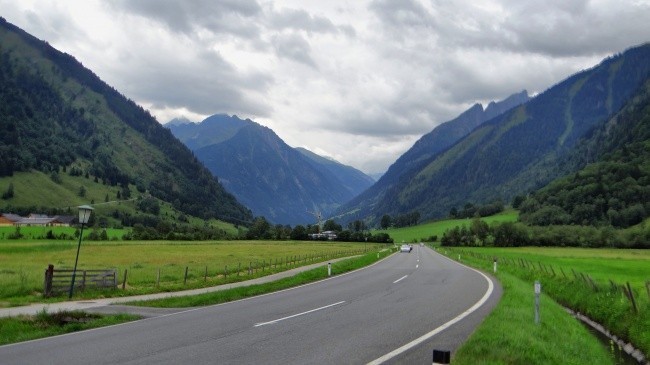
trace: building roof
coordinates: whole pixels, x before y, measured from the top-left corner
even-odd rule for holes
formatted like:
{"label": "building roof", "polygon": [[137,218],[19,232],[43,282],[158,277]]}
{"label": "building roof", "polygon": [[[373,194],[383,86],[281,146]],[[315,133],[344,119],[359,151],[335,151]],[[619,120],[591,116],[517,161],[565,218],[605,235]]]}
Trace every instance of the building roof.
{"label": "building roof", "polygon": [[3,213],[2,216],[3,217],[10,221],[15,222],[17,222],[24,218],[20,216],[15,214],[9,213]]}
{"label": "building roof", "polygon": [[43,217],[36,218],[32,218],[28,217],[27,218],[23,218],[19,221],[15,223],[22,225],[46,225],[52,223],[55,219],[56,218],[50,217],[41,218]]}

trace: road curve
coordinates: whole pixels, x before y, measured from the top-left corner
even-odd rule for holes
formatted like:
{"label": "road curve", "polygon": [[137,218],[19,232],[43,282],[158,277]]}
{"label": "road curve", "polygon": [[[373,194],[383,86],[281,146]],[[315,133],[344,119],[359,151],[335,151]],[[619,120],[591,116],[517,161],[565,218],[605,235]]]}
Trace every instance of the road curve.
{"label": "road curve", "polygon": [[431,363],[431,349],[455,350],[468,336],[499,299],[501,290],[494,280],[494,291],[486,295],[492,285],[489,278],[474,270],[458,264],[425,247],[414,246],[413,252],[396,254],[370,267],[309,285],[235,302],[193,309],[115,326],[0,347],[0,363],[5,364],[169,364],[183,363],[206,364],[247,364],[254,363],[277,364],[365,364],[373,362],[395,364]]}

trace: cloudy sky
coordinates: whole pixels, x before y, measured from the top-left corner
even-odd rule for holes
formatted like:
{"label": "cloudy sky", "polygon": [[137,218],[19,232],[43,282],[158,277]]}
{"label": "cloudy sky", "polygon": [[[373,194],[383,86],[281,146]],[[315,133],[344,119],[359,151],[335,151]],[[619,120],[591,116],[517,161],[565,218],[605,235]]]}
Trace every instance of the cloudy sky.
{"label": "cloudy sky", "polygon": [[650,40],[650,0],[548,0],[544,1],[512,0],[370,0],[287,0],[277,1],[255,0],[83,0],[0,0],[0,16],[79,60],[109,84],[150,111],[162,124],[181,115],[197,122],[214,113],[236,114],[270,127],[291,146],[304,147],[370,173],[383,172],[421,136],[477,102],[486,103],[525,89],[536,94],[574,73],[594,65],[609,55]]}

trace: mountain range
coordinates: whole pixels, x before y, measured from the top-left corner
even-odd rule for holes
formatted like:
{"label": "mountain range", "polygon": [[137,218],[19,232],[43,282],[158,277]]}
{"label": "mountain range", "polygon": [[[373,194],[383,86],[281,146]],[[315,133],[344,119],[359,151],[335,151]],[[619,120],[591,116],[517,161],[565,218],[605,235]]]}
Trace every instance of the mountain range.
{"label": "mountain range", "polygon": [[[343,217],[363,218],[372,213],[374,207],[386,196],[399,186],[401,180],[411,172],[419,169],[433,157],[447,149],[459,140],[467,135],[480,125],[485,122],[513,108],[526,102],[530,99],[526,90],[525,90],[508,97],[502,101],[489,103],[485,109],[478,102],[454,119],[441,124],[423,136],[408,150],[396,160],[374,185],[348,203],[338,209],[338,213]],[[405,212],[406,210],[399,212],[392,212],[397,214]]]}
{"label": "mountain range", "polygon": [[[509,202],[514,196],[536,190],[558,177],[582,168],[587,161],[575,165],[564,164],[564,169],[557,168],[564,156],[571,152],[579,141],[627,104],[633,102],[635,95],[648,77],[650,70],[650,45],[646,44],[607,58],[593,68],[579,72],[524,103],[480,124],[468,134],[458,140],[447,148],[440,150],[433,148],[424,149],[427,153],[417,153],[418,145],[424,143],[424,137],[389,169],[397,172],[383,176],[377,184],[338,210],[338,215],[342,220],[363,219],[376,222],[383,213],[393,215],[416,211],[425,219],[445,216],[450,209],[470,202],[479,204],[499,200]],[[436,133],[440,126],[431,133]]]}
{"label": "mountain range", "polygon": [[374,180],[356,169],[322,157],[302,148],[293,148],[288,145],[270,129],[248,119],[243,120],[235,116],[221,115],[214,115],[199,123],[167,124],[174,135],[194,151],[196,156],[238,200],[251,209],[255,215],[262,216],[277,224],[304,224],[317,222],[315,216],[326,216],[342,204],[348,201],[372,184]]}

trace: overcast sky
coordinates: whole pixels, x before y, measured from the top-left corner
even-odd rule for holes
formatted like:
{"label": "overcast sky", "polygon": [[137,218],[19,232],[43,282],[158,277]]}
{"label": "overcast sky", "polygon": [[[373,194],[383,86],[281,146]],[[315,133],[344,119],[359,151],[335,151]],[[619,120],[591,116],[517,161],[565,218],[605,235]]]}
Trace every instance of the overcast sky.
{"label": "overcast sky", "polygon": [[527,88],[530,94],[539,93],[570,75],[600,62],[605,57],[650,40],[650,0],[614,0],[592,1],[552,0],[453,1],[441,0],[352,0],[348,1],[296,0],[276,1],[254,0],[123,0],[101,1],[54,0],[50,1],[0,0],[1,16],[58,49],[72,55],[109,84],[150,111],[162,124],[181,115],[197,122],[214,113],[236,114],[270,127],[291,146],[304,147],[370,173],[383,172],[421,136],[478,102],[486,104]]}

